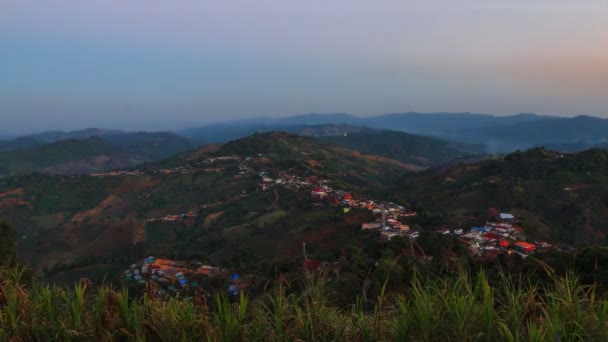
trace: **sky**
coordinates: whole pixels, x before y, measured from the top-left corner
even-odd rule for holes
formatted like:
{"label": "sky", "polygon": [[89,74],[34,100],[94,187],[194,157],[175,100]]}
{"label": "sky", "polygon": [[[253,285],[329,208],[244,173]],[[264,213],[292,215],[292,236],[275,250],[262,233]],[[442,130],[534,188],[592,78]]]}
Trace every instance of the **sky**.
{"label": "sky", "polygon": [[470,112],[503,115],[527,112],[565,116],[584,114],[608,117],[608,0],[416,0],[311,0],[301,1],[279,0],[172,0],[0,0],[0,134],[91,127],[151,130],[170,129],[241,118],[265,116],[278,117],[306,113],[346,113],[372,115],[395,112]]}

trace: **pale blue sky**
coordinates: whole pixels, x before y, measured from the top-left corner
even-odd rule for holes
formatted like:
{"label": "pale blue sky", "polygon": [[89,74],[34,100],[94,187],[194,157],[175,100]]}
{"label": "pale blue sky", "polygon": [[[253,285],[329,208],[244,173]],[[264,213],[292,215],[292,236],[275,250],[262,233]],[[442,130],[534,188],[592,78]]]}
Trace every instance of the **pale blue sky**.
{"label": "pale blue sky", "polygon": [[0,2],[0,133],[52,129],[74,129],[91,126],[109,128],[169,129],[201,123],[256,116],[283,116],[311,112],[346,112],[361,115],[408,111],[469,111],[502,115],[523,112],[563,115],[586,114],[608,116],[608,0],[477,0],[364,1],[360,0],[241,0],[219,1],[193,0],[166,1],[154,0],[4,0]]}

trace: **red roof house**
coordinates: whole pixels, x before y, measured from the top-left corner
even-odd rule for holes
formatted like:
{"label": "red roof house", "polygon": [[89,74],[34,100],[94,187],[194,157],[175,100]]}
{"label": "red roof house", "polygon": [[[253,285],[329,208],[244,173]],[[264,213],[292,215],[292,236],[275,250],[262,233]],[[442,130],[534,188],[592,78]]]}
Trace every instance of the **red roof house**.
{"label": "red roof house", "polygon": [[515,245],[516,248],[525,251],[534,251],[536,248],[537,247],[533,244],[521,241],[520,242],[516,242]]}

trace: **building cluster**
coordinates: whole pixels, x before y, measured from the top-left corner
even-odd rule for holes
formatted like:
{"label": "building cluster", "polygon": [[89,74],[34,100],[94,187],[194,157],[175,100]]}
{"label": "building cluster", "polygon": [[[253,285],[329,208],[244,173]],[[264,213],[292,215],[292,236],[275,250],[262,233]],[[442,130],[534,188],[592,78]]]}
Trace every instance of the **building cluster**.
{"label": "building cluster", "polygon": [[539,248],[548,248],[552,246],[545,242],[537,242],[533,243],[527,242],[523,228],[517,224],[515,216],[509,213],[500,213],[495,219],[481,226],[472,227],[467,231],[459,229],[442,228],[439,232],[443,234],[452,234],[458,237],[460,241],[468,246],[473,253],[480,256],[487,255],[494,255],[502,253],[518,253],[525,257]]}
{"label": "building cluster", "polygon": [[357,208],[366,209],[372,212],[377,217],[373,222],[363,223],[362,230],[380,230],[382,238],[389,240],[395,236],[407,236],[411,238],[418,237],[419,232],[415,231],[411,231],[409,226],[403,222],[404,218],[415,216],[417,212],[407,209],[403,206],[390,202],[364,198],[356,198],[349,192],[341,190],[335,190],[324,183],[314,188],[311,192],[311,197],[318,201],[325,201],[334,206],[343,206],[346,213],[353,208]]}
{"label": "building cluster", "polygon": [[193,218],[197,218],[198,216],[198,211],[197,209],[193,209],[185,213],[177,214],[170,214],[162,216],[163,217],[153,218],[147,219],[146,222],[162,221],[166,222],[170,222],[188,219]]}
{"label": "building cluster", "polygon": [[189,267],[184,263],[169,259],[159,259],[151,256],[144,259],[139,263],[132,264],[129,269],[124,271],[123,278],[127,283],[134,283],[144,286],[149,282],[153,282],[157,284],[160,290],[157,294],[160,295],[173,292],[180,292],[192,288],[198,288],[197,276],[214,277],[220,277],[224,275],[224,270],[220,268],[200,263],[196,263],[193,267]]}
{"label": "building cluster", "polygon": [[265,191],[276,185],[298,190],[305,188],[312,187],[312,182],[311,177],[303,178],[295,174],[287,172],[279,172],[277,177],[272,178],[267,171],[261,171],[258,173],[261,178],[261,181],[259,185],[262,190]]}
{"label": "building cluster", "polygon": [[241,158],[237,156],[222,156],[220,157],[209,157],[203,160],[197,162],[179,166],[171,168],[167,168],[159,170],[158,173],[163,174],[192,174],[209,172],[213,172],[217,173],[221,172],[226,169],[222,164],[229,162],[242,162]]}
{"label": "building cluster", "polygon": [[94,173],[90,174],[90,176],[100,178],[112,177],[123,176],[139,176],[143,174],[141,171],[137,170],[128,171],[126,170],[117,170],[119,171],[114,171],[102,173]]}

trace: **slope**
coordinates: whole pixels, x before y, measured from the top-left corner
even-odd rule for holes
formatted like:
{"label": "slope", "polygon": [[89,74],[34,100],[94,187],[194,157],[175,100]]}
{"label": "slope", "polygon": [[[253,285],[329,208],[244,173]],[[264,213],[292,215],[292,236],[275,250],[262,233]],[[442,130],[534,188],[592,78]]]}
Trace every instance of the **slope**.
{"label": "slope", "polygon": [[377,193],[417,167],[379,156],[367,155],[343,148],[332,146],[311,138],[276,132],[255,135],[219,146],[201,148],[158,163],[148,164],[127,173],[109,173],[71,177],[40,174],[21,175],[0,179],[0,216],[14,224],[22,238],[19,245],[21,257],[37,270],[52,269],[56,264],[77,265],[100,263],[121,264],[141,255],[156,253],[171,255],[176,253],[203,255],[217,262],[250,264],[299,254],[302,241],[317,241],[316,252],[328,252],[348,243],[362,221],[368,219],[367,212],[356,212],[344,218],[341,209],[328,206],[314,206],[309,192],[317,184],[324,184],[361,194]]}
{"label": "slope", "polygon": [[337,136],[322,137],[321,140],[330,144],[340,146],[359,151],[363,153],[381,155],[389,158],[424,167],[432,166],[456,160],[460,160],[473,157],[479,154],[482,149],[481,146],[466,145],[461,143],[455,143],[429,137],[414,135],[402,132],[385,130],[367,130],[367,131]]}
{"label": "slope", "polygon": [[433,212],[444,214],[428,218],[430,222],[436,219],[435,225],[446,224],[462,227],[485,219],[488,208],[494,207],[506,211],[512,211],[523,219],[522,223],[527,233],[536,238],[576,243],[593,242],[605,242],[608,229],[605,224],[608,220],[608,151],[595,149],[573,154],[563,154],[538,148],[527,151],[514,153],[500,159],[488,160],[472,164],[453,165],[408,176],[396,187],[390,189],[391,193],[395,193]]}
{"label": "slope", "polygon": [[86,159],[92,156],[104,155],[116,153],[118,149],[114,146],[100,138],[94,137],[82,140],[70,139],[60,141],[39,147],[2,153],[0,155],[0,174],[4,174],[30,172],[40,170],[50,166],[68,163]]}
{"label": "slope", "polygon": [[[0,175],[5,174],[33,172],[37,171],[64,174],[76,174],[96,172],[116,168],[131,167],[144,162],[159,160],[195,147],[196,143],[186,138],[168,132],[150,133],[136,132],[132,133],[120,132],[105,132],[99,136],[94,135],[87,138],[79,139],[70,138],[62,139],[46,144],[39,140],[33,140],[43,145],[26,148],[19,148],[4,152],[0,152]],[[59,133],[42,135],[47,138],[58,137]],[[23,138],[13,141],[16,142],[25,139],[29,141],[34,138]],[[87,130],[86,132],[91,134],[98,131]],[[76,135],[84,135],[85,130]],[[16,146],[13,142],[11,146]]]}

